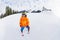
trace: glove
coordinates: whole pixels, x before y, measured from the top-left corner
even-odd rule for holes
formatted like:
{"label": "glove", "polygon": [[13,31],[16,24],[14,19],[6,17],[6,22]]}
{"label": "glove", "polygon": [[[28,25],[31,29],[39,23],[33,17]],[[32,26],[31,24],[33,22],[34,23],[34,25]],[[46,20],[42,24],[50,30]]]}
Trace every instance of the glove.
{"label": "glove", "polygon": [[22,26],[21,24],[20,27]]}
{"label": "glove", "polygon": [[29,25],[26,26],[29,27]]}

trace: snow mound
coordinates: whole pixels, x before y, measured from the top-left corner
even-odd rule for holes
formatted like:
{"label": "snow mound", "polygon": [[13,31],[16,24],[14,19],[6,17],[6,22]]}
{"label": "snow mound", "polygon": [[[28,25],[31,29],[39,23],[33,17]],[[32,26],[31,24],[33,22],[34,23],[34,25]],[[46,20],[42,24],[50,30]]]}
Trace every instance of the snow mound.
{"label": "snow mound", "polygon": [[[19,19],[20,19],[21,14],[15,14],[15,15],[11,15],[11,16],[6,17],[7,18],[1,19],[0,22],[2,22],[0,23],[1,24],[0,27],[4,27],[4,28],[2,28],[4,31],[2,31],[2,33],[4,32],[4,36],[3,36],[3,33],[2,36],[0,36],[1,40],[60,40],[59,36],[60,37],[60,34],[59,33],[60,33],[60,21],[59,21],[59,18],[57,18],[55,15],[52,14],[51,12],[41,12],[40,14],[39,13],[34,14],[34,13],[27,14],[28,15],[28,17],[30,19],[30,28],[32,29],[30,30],[30,34],[27,34],[27,29],[26,28],[24,29],[24,36],[23,37],[21,36],[20,27],[19,27]],[[1,31],[0,32],[1,33]],[[50,13],[51,13],[51,14]],[[0,29],[1,30],[1,29]],[[0,34],[1,35],[1,34]],[[3,36],[3,37],[2,36]],[[1,37],[2,37],[2,38]]]}

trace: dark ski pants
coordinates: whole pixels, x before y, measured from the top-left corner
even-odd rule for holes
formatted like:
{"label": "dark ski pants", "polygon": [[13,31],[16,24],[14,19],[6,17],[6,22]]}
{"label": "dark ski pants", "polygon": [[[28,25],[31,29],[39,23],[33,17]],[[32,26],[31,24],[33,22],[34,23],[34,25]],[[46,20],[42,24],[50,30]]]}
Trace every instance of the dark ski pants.
{"label": "dark ski pants", "polygon": [[[25,27],[21,27],[21,31],[23,34],[23,31]],[[28,30],[29,33],[30,28],[31,27],[27,26],[26,27]]]}

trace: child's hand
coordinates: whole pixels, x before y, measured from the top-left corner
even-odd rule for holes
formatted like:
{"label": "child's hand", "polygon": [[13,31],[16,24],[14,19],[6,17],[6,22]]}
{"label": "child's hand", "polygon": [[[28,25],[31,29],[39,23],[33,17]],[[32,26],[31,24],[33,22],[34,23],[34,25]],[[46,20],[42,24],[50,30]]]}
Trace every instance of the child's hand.
{"label": "child's hand", "polygon": [[26,26],[29,27],[29,25]]}
{"label": "child's hand", "polygon": [[21,25],[20,26],[21,28]]}

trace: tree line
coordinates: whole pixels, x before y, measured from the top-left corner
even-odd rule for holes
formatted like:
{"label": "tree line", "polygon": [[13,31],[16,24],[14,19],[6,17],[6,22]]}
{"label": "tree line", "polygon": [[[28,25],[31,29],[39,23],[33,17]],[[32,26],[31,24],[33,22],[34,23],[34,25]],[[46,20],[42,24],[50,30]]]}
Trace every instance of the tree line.
{"label": "tree line", "polygon": [[15,11],[13,10],[8,6],[6,6],[5,11],[5,13],[0,15],[0,18],[3,18],[9,15],[15,14]]}

